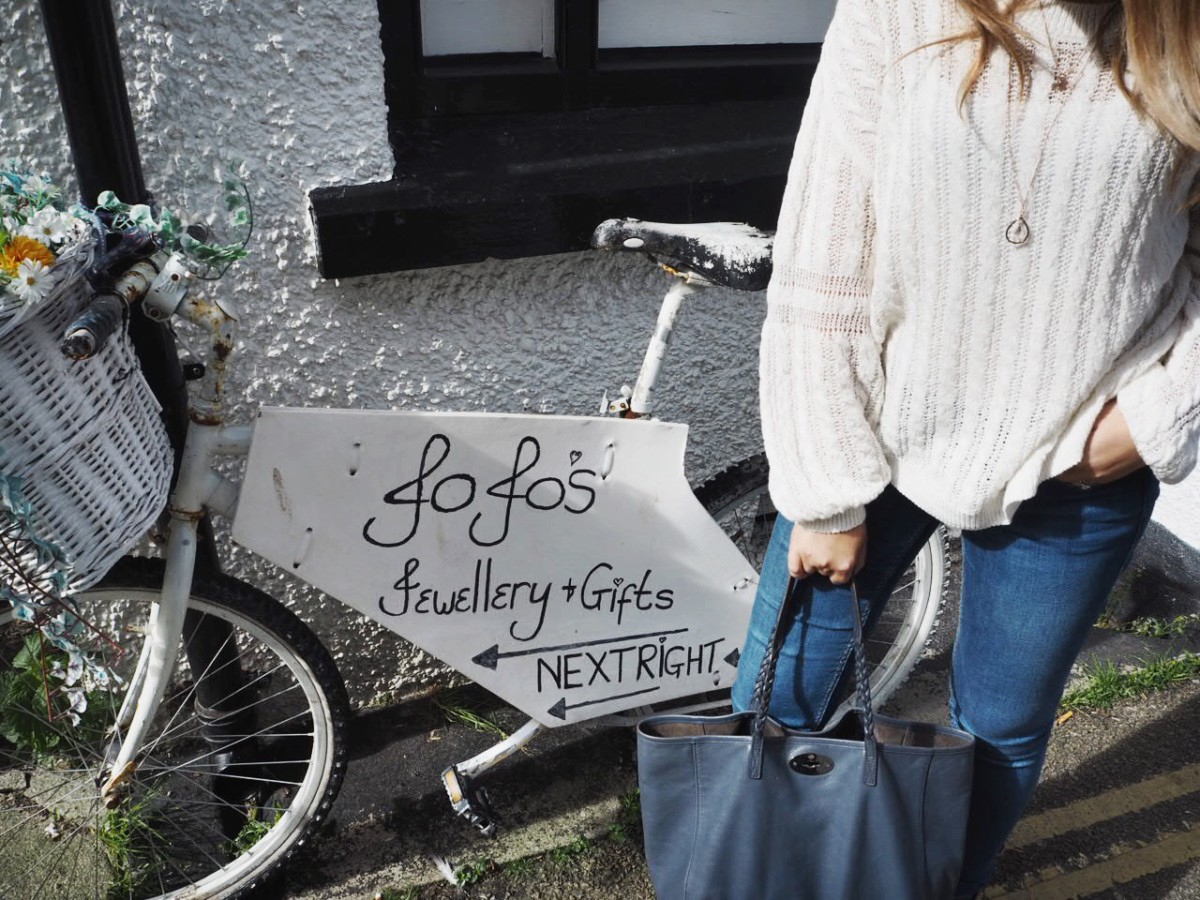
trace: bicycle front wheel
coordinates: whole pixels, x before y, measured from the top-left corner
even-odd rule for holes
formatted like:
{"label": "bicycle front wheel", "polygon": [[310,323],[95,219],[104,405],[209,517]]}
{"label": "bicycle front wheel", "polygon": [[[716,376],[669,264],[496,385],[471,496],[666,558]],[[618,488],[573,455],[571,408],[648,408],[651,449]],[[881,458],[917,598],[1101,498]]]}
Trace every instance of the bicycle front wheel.
{"label": "bicycle front wheel", "polygon": [[124,560],[98,586],[77,596],[78,615],[88,626],[81,644],[113,677],[108,681],[87,672],[69,690],[62,675],[68,658],[8,610],[0,611],[0,897],[84,900],[127,898],[233,898],[245,895],[296,852],[326,815],[344,776],[349,709],[343,684],[327,652],[301,621],[270,597],[230,577],[196,577],[190,599],[183,645],[149,735],[114,799],[100,796],[119,740],[118,713],[158,596],[164,567],[157,560]]}
{"label": "bicycle front wheel", "polygon": [[[944,597],[946,578],[946,551],[944,531],[940,527],[921,549],[913,563],[899,580],[897,586],[865,640],[873,701],[881,706],[905,680],[921,657],[937,623]],[[743,460],[715,476],[696,491],[696,495],[756,569],[760,571],[776,515],[767,490],[768,468],[765,456],[760,454]],[[842,706],[853,703],[852,691]]]}

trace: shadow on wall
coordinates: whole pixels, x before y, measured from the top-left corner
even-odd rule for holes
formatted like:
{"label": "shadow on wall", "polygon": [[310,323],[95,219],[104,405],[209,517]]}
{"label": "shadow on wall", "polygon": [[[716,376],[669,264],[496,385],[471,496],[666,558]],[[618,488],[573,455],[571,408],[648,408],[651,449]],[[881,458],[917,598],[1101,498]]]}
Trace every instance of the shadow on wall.
{"label": "shadow on wall", "polygon": [[1185,543],[1164,527],[1152,521],[1135,552],[1133,560],[1121,577],[1110,601],[1109,617],[1115,622],[1124,623],[1140,618],[1149,617],[1170,619],[1176,616],[1200,612],[1200,551]]}

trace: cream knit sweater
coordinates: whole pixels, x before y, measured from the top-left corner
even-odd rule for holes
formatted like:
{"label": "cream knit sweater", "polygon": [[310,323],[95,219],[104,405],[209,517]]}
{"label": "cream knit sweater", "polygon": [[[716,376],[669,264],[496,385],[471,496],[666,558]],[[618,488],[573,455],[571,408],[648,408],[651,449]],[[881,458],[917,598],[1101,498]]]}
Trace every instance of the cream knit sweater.
{"label": "cream knit sweater", "polygon": [[[805,111],[780,216],[761,352],[761,406],[772,497],[781,514],[815,531],[842,531],[863,521],[865,505],[890,482],[922,508],[950,526],[975,529],[1006,523],[1039,483],[1079,462],[1092,424],[1106,400],[1116,397],[1143,458],[1164,482],[1180,481],[1194,466],[1200,422],[1200,216],[1180,211],[1199,167],[1189,160],[1174,176],[1174,152],[1151,125],[1137,118],[1090,46],[1109,5],[1052,1],[1022,17],[1034,72],[1028,100],[1008,102],[1017,82],[1000,56],[990,64],[961,115],[956,95],[975,48],[968,44],[906,52],[963,27],[954,0],[839,0]],[[1005,229],[1016,217],[1024,194],[1030,241],[1017,247],[1006,240]]]}

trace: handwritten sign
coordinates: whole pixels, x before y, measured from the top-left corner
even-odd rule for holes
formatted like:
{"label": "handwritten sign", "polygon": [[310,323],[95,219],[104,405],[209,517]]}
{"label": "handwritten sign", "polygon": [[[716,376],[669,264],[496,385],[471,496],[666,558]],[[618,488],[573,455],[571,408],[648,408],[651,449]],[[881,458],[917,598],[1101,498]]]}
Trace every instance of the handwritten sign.
{"label": "handwritten sign", "polygon": [[264,409],[256,426],[233,533],[237,541],[402,635],[548,726],[553,726],[727,686],[732,682],[753,595],[755,572],[695,499],[682,472],[687,427],[657,422],[556,416]]}

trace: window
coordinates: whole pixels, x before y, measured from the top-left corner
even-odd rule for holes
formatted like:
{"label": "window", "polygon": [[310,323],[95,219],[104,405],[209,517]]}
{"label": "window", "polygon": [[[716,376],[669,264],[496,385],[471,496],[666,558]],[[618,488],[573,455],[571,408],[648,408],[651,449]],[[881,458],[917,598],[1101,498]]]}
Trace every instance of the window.
{"label": "window", "polygon": [[585,247],[595,223],[618,214],[668,221],[741,220],[772,228],[801,111],[835,0],[379,0],[391,142],[396,162],[393,179],[386,183],[314,190],[312,200],[322,274],[328,277],[557,252]]}
{"label": "window", "polygon": [[554,57],[555,0],[421,0],[420,9],[423,54],[426,58],[439,56],[490,53],[526,53],[548,58]]}
{"label": "window", "polygon": [[711,0],[601,0],[599,8],[599,49],[672,45],[676,46],[820,43],[832,15],[834,3],[830,0],[815,0],[799,3],[794,0],[732,0],[722,3]]}

